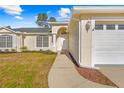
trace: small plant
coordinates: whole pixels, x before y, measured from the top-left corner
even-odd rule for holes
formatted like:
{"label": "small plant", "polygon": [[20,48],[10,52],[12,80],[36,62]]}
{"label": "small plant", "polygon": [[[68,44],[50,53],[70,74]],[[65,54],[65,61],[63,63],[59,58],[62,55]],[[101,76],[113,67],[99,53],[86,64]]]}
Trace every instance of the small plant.
{"label": "small plant", "polygon": [[50,50],[44,50],[40,49],[40,52],[46,54],[57,54],[55,53]]}
{"label": "small plant", "polygon": [[4,51],[0,50],[0,54],[1,53]]}
{"label": "small plant", "polygon": [[9,52],[9,49],[5,49],[4,51],[7,52]]}
{"label": "small plant", "polygon": [[22,52],[24,52],[28,51],[26,46],[20,48]]}
{"label": "small plant", "polygon": [[16,52],[16,50],[15,49],[11,49],[11,52]]}
{"label": "small plant", "polygon": [[40,51],[43,51],[41,48]]}

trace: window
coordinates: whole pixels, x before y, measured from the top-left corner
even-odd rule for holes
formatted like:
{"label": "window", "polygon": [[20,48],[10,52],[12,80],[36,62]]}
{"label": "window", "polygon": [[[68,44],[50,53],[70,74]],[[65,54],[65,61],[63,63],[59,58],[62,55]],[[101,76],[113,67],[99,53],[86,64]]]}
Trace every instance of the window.
{"label": "window", "polygon": [[8,35],[1,35],[0,38],[0,48],[11,48],[12,46],[12,36]]}
{"label": "window", "polygon": [[43,36],[43,47],[48,47],[48,42],[49,44],[48,40],[48,36]]}
{"label": "window", "polygon": [[115,24],[107,24],[106,26],[106,30],[115,30]]}
{"label": "window", "polygon": [[95,30],[103,30],[103,24],[96,24],[95,26]]}
{"label": "window", "polygon": [[43,35],[45,36],[41,35],[38,35],[40,36],[37,36],[37,47],[48,47],[49,45],[49,40],[48,36]]}
{"label": "window", "polygon": [[42,47],[42,36],[37,36],[37,47]]}
{"label": "window", "polygon": [[124,24],[119,24],[118,27],[119,30],[124,30]]}

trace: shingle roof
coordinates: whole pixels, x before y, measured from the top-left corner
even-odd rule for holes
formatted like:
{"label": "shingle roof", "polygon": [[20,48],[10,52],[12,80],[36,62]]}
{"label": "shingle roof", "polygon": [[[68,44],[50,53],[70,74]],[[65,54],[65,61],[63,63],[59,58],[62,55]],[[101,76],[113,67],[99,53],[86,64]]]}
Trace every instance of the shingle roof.
{"label": "shingle roof", "polygon": [[17,31],[30,33],[50,33],[51,32],[51,28],[16,28],[12,30]]}

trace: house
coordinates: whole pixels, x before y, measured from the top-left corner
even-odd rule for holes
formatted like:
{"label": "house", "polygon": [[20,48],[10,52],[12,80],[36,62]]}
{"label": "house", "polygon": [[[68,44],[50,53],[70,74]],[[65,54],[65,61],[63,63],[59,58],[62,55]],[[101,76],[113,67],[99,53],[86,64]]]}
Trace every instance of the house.
{"label": "house", "polygon": [[69,51],[71,55],[77,63],[80,66],[84,67],[88,67],[93,68],[97,66],[102,66],[106,65],[108,66],[113,65],[117,66],[118,65],[124,65],[124,6],[74,6],[72,12],[72,17],[71,17],[68,29],[69,31]]}
{"label": "house", "polygon": [[27,47],[27,50],[32,51],[49,50],[54,51],[52,52],[57,52],[57,32],[59,28],[63,27],[67,27],[68,23],[66,22],[50,22],[51,28],[18,28],[2,27],[0,29],[0,49],[1,51],[5,51],[7,49],[11,51],[13,49],[19,52],[21,51],[21,48],[26,47]]}

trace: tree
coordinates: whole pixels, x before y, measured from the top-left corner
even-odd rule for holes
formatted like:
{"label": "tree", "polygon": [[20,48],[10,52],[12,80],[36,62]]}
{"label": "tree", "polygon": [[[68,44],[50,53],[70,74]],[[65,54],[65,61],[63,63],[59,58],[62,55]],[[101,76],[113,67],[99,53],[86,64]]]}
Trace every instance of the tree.
{"label": "tree", "polygon": [[50,17],[48,21],[51,22],[56,22],[56,18],[54,17]]}
{"label": "tree", "polygon": [[38,26],[44,26],[45,25],[48,18],[48,15],[45,13],[42,13],[38,14],[37,18],[36,23]]}
{"label": "tree", "polygon": [[37,17],[36,24],[41,27],[44,28],[50,28],[50,24],[47,22],[56,22],[56,18],[54,17],[50,17],[48,21],[48,15],[45,13],[39,13]]}

